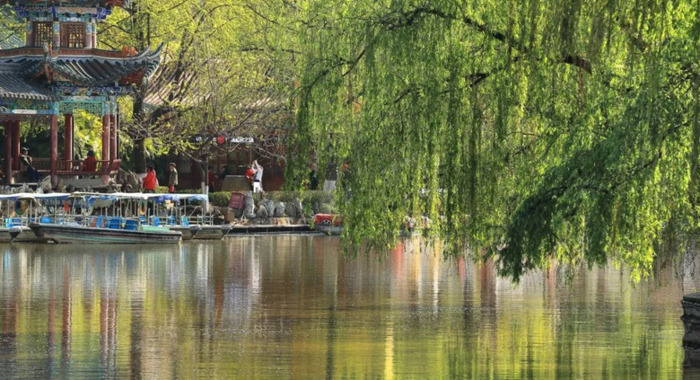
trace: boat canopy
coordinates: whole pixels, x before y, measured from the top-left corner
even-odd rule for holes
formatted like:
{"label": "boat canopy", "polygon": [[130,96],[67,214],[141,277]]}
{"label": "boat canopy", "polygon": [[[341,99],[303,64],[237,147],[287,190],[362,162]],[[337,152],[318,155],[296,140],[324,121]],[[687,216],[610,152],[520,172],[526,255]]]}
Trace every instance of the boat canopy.
{"label": "boat canopy", "polygon": [[46,194],[30,193],[16,193],[14,194],[0,194],[0,200],[10,200],[25,199],[48,200],[46,199],[55,200],[66,200],[72,195],[68,193],[50,193]]}
{"label": "boat canopy", "polygon": [[184,202],[198,201],[204,204],[208,204],[208,196],[205,194],[143,194],[148,196],[149,199],[152,199],[158,203],[162,203],[168,201],[179,203]]}
{"label": "boat canopy", "polygon": [[177,205],[187,204],[191,202],[201,202],[203,207],[207,209],[209,200],[207,194],[171,194],[149,193],[113,193],[75,192],[73,193],[52,193],[48,194],[28,193],[0,194],[0,201],[8,200],[13,201],[24,199],[32,199],[41,202],[47,200],[60,200],[58,201],[70,200],[83,202],[84,207],[91,209],[96,208],[104,208],[112,206],[116,201],[125,200],[134,200],[138,202],[145,201],[152,201],[156,203],[163,203],[170,202]]}
{"label": "boat canopy", "polygon": [[66,198],[83,198],[89,206],[98,208],[111,206],[116,200],[137,200],[139,201],[150,200],[156,203],[172,202],[177,204],[186,203],[194,201],[201,202],[205,208],[208,204],[208,196],[205,194],[171,194],[149,193],[108,193],[110,194],[98,193],[76,192],[71,194]]}

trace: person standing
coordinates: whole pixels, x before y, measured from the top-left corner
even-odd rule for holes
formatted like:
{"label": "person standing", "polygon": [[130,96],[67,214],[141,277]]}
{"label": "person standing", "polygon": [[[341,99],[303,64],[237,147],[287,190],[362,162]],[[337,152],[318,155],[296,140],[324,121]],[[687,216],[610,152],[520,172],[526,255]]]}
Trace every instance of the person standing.
{"label": "person standing", "polygon": [[175,163],[171,162],[169,165],[169,170],[170,168],[168,180],[169,192],[169,193],[173,193],[175,192],[175,188],[178,184],[178,172],[177,172]]}
{"label": "person standing", "polygon": [[254,160],[252,164],[252,168],[254,172],[253,181],[253,193],[264,193],[262,185],[263,170],[262,166],[258,164],[257,160]]}
{"label": "person standing", "polygon": [[207,185],[209,188],[210,193],[215,191],[216,183],[216,176],[213,172],[211,168],[210,167],[207,171]]}
{"label": "person standing", "polygon": [[40,175],[33,165],[33,158],[29,154],[29,149],[26,147],[22,147],[21,150],[22,152],[20,156],[20,160],[21,164],[25,167],[26,176],[29,181],[36,182],[40,179]]}
{"label": "person standing", "polygon": [[249,184],[250,189],[253,190],[253,180],[255,172],[251,164],[247,169],[245,173],[245,176]]}
{"label": "person standing", "polygon": [[318,188],[319,183],[318,178],[317,167],[316,163],[311,164],[311,169],[309,175],[309,190],[317,190]]}
{"label": "person standing", "polygon": [[157,185],[157,179],[155,169],[152,164],[148,166],[146,175],[143,180],[143,186],[144,192],[149,193],[155,193]]}
{"label": "person standing", "polygon": [[323,191],[334,191],[336,187],[336,183],[338,176],[337,168],[334,161],[330,161],[326,168],[326,172],[325,179],[323,187]]}

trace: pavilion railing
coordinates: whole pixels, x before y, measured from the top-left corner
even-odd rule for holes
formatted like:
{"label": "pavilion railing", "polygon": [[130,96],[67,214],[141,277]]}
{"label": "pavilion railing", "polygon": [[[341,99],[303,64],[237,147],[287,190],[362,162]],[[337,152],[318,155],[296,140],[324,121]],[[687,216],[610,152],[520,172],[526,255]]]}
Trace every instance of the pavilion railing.
{"label": "pavilion railing", "polygon": [[[62,175],[113,175],[118,171],[121,165],[121,160],[108,161],[106,160],[97,160],[93,162],[94,170],[86,166],[86,163],[82,160],[57,160],[57,174]],[[46,158],[34,158],[32,165],[41,173],[49,173],[51,169],[50,159]]]}

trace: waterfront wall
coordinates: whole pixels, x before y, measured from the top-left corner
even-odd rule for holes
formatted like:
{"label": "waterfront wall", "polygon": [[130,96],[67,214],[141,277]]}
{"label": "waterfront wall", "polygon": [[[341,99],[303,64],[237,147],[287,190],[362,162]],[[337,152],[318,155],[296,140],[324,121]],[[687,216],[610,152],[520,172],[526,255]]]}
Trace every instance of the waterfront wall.
{"label": "waterfront wall", "polygon": [[685,332],[683,339],[683,346],[685,355],[684,360],[684,367],[689,368],[700,368],[700,292],[689,294],[684,296],[682,301],[683,313],[681,318],[684,324]]}

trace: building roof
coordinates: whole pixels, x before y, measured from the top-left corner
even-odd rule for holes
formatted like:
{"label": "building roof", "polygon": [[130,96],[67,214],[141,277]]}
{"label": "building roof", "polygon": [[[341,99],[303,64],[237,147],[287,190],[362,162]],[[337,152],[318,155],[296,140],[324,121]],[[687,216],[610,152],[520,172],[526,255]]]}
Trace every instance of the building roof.
{"label": "building roof", "polygon": [[49,101],[58,99],[58,97],[49,90],[40,84],[20,78],[16,74],[8,73],[0,73],[0,98],[35,100]]}
{"label": "building roof", "polygon": [[160,63],[160,46],[156,51],[146,50],[140,54],[132,56],[126,56],[117,52],[101,51],[96,49],[60,50],[56,52],[46,52],[36,49],[16,49],[12,51],[6,50],[0,54],[0,72],[12,72],[21,77],[36,79],[44,77],[47,82],[53,83],[66,81],[79,86],[105,86],[116,85],[121,86],[140,85],[151,76]]}
{"label": "building roof", "polygon": [[24,45],[24,41],[17,35],[9,31],[0,29],[0,49],[9,49],[16,48],[20,47]]}
{"label": "building roof", "polygon": [[61,56],[43,61],[45,65],[53,75],[53,80],[59,79],[55,74],[75,84],[89,86],[103,86],[117,83],[122,86],[139,85],[151,76],[160,63],[159,50],[154,52],[147,50],[137,56],[121,58],[106,58],[91,56],[77,56],[73,57]]}

